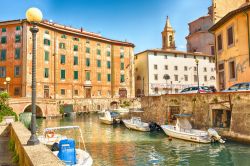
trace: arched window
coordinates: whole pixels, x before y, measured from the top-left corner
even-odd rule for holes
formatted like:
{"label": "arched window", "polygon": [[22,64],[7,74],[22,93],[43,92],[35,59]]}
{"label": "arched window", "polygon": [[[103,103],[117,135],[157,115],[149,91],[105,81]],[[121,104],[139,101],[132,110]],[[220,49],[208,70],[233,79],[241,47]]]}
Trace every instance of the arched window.
{"label": "arched window", "polygon": [[212,76],[211,75],[210,80],[215,80],[215,78],[216,77]]}

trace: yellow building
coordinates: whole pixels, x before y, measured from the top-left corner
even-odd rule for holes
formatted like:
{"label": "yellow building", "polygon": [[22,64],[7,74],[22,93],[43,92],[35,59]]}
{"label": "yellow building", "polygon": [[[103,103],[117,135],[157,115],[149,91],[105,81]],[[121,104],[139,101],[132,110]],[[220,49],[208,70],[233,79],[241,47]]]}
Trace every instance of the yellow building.
{"label": "yellow building", "polygon": [[249,23],[250,11],[250,3],[246,3],[241,7],[226,14],[223,18],[210,28],[210,32],[214,33],[215,37],[216,48],[217,76],[217,87],[221,90],[225,89],[232,85],[236,83],[243,82],[250,82],[250,27]]}

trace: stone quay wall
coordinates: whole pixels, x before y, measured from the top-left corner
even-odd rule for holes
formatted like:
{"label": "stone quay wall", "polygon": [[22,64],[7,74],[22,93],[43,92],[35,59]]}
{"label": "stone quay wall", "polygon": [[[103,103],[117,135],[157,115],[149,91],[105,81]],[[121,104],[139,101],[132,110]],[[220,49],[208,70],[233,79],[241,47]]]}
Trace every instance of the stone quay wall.
{"label": "stone quay wall", "polygon": [[41,143],[37,145],[29,146],[27,144],[28,139],[29,139],[31,134],[29,130],[25,128],[23,124],[19,122],[14,122],[8,126],[10,137],[15,143],[15,150],[19,156],[19,160],[18,165],[25,166],[43,166],[47,165],[54,166],[61,166],[66,165],[61,161],[53,154],[51,150]]}
{"label": "stone quay wall", "polygon": [[175,113],[187,113],[192,114],[190,120],[194,128],[203,129],[207,129],[212,127],[217,129],[221,135],[228,137],[232,139],[246,142],[250,143],[250,92],[243,92],[225,93],[219,92],[221,93],[201,94],[173,94],[151,97],[146,97],[142,98],[141,104],[144,112],[141,118],[145,121],[150,122],[150,121],[155,122],[160,125],[162,125],[170,122],[175,123],[171,119]]}

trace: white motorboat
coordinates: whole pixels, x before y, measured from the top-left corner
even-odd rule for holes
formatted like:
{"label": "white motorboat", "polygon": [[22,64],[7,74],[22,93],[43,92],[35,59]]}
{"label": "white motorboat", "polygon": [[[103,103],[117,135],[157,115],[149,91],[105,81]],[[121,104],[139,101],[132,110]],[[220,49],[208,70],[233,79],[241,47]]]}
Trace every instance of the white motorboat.
{"label": "white motorboat", "polygon": [[211,143],[209,142],[219,141],[220,143],[224,143],[225,141],[221,139],[221,138],[215,130],[210,128],[208,131],[204,131],[200,130],[192,129],[192,125],[190,123],[187,118],[191,116],[190,114],[176,114],[175,116],[177,119],[176,125],[162,125],[161,127],[168,136],[175,138],[186,140],[194,142],[205,143]]}
{"label": "white motorboat", "polygon": [[43,144],[47,145],[51,145],[49,146],[53,145],[53,144],[58,142],[63,139],[67,139],[67,137],[60,134],[56,134],[55,131],[51,130],[51,128],[45,128],[43,134],[43,135],[38,136],[39,141]]}
{"label": "white motorboat", "polygon": [[[82,134],[82,132],[79,126],[64,126],[60,127],[55,127],[47,128],[45,129],[45,133],[48,133],[52,135],[48,137],[50,137],[51,141],[46,142],[41,140],[46,139],[41,136],[39,136],[40,138],[39,140],[46,145],[51,145],[52,139],[56,140],[53,146],[56,145],[58,146],[58,141],[60,144],[60,141],[67,140],[67,137],[59,134],[55,134],[55,131],[60,130],[78,130],[79,134],[78,146],[79,147],[75,148],[76,160],[76,164],[72,164],[75,166],[90,166],[93,164],[93,160],[89,153],[87,152]],[[59,149],[55,148],[58,149],[52,153],[57,156],[58,156],[59,151],[58,151]],[[75,134],[70,134],[73,135]],[[82,145],[83,147],[80,146]],[[44,139],[41,139],[42,138]]]}
{"label": "white motorboat", "polygon": [[127,128],[136,130],[141,131],[150,131],[149,124],[144,122],[142,122],[140,117],[132,117],[131,119],[123,120],[122,120],[125,125]]}
{"label": "white motorboat", "polygon": [[118,117],[119,114],[118,113],[114,113],[106,110],[104,113],[104,116],[100,116],[99,119],[102,123],[107,124],[109,124],[120,123],[120,119]]}

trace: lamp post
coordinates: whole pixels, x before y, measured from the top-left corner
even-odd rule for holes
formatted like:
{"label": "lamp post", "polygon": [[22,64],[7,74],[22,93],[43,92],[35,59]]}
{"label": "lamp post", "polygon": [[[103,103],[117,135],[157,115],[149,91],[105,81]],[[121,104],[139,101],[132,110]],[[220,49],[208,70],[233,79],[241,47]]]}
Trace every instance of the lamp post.
{"label": "lamp post", "polygon": [[9,86],[11,79],[10,77],[6,77],[6,82],[4,82],[7,86],[7,93],[9,93]]}
{"label": "lamp post", "polygon": [[28,145],[34,145],[39,144],[39,141],[36,135],[36,34],[39,30],[36,25],[40,22],[42,21],[42,12],[37,8],[29,8],[26,12],[26,17],[28,22],[31,23],[32,26],[31,26],[30,30],[32,34],[32,108],[31,127],[31,136],[28,141],[27,144]]}
{"label": "lamp post", "polygon": [[195,61],[196,62],[197,72],[197,77],[198,89],[197,93],[200,93],[199,88],[199,73],[198,69],[199,61],[197,58]]}

